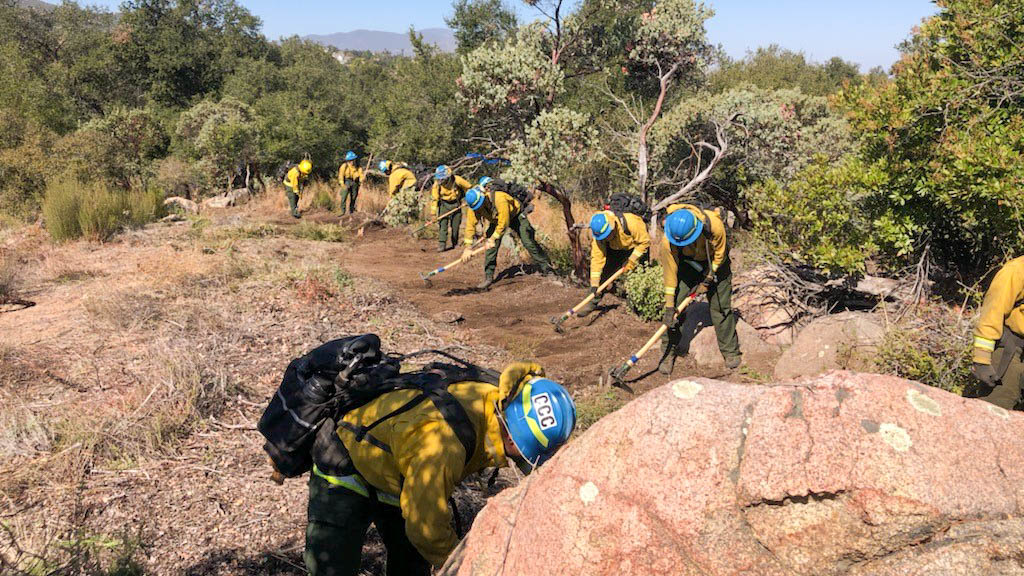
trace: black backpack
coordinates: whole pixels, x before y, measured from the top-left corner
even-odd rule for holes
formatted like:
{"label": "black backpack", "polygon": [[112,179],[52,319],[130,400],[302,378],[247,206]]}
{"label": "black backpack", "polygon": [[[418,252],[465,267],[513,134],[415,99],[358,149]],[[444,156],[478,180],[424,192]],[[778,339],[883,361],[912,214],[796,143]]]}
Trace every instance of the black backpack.
{"label": "black backpack", "polygon": [[[480,381],[498,384],[499,375],[441,352],[428,351],[403,357],[382,355],[379,336],[368,334],[327,342],[289,364],[279,387],[259,421],[258,429],[266,440],[264,448],[281,474],[287,477],[296,477],[310,470],[315,462],[320,470],[332,475],[343,475],[356,472],[335,430],[343,415],[389,392],[402,389],[416,389],[422,392],[400,408],[369,425],[354,429],[347,423],[340,423],[355,432],[358,441],[375,441],[367,435],[377,424],[414,408],[425,400],[432,401],[445,418],[465,448],[467,462],[472,456],[476,443],[475,431],[461,405],[446,389],[453,383],[463,381]],[[399,374],[402,360],[426,353],[440,354],[460,364],[433,363],[413,373]]]}
{"label": "black backpack", "polygon": [[[533,196],[527,188],[517,183],[506,181],[500,178],[494,178],[491,182],[491,189],[495,191],[499,191],[507,193],[520,203],[524,210],[533,201]],[[493,205],[493,198],[491,198],[492,202]]]}
{"label": "black backpack", "polygon": [[625,193],[615,193],[609,199],[604,208],[611,211],[616,215],[623,227],[627,235],[632,236],[630,229],[624,215],[626,213],[630,213],[640,217],[645,223],[651,218],[651,211],[649,206],[638,196]]}
{"label": "black backpack", "polygon": [[291,169],[297,165],[296,163],[290,161],[286,161],[279,166],[275,172],[275,177],[278,182],[282,181],[286,178],[288,173]]}

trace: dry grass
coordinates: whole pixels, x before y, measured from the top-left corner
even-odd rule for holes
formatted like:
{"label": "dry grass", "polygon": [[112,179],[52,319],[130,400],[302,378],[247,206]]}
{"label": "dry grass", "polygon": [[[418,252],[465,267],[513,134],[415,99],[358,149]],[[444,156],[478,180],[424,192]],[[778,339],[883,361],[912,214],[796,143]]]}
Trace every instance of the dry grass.
{"label": "dry grass", "polygon": [[109,328],[122,332],[136,332],[143,328],[151,326],[164,315],[164,305],[157,296],[128,289],[105,294],[95,295],[83,299],[83,306],[92,318]]}
{"label": "dry grass", "polygon": [[20,287],[19,276],[19,265],[14,254],[7,251],[0,251],[0,305],[2,305],[15,302],[19,300]]}

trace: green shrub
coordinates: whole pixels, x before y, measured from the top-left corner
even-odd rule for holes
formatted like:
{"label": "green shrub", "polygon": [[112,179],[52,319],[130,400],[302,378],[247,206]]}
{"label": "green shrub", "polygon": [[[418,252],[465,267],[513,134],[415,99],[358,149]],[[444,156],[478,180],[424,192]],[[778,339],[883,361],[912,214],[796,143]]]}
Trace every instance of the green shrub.
{"label": "green shrub", "polygon": [[882,344],[879,348],[876,361],[881,372],[889,373],[961,395],[973,388],[976,382],[970,372],[972,360],[972,328],[975,320],[957,309],[952,309],[940,303],[933,303],[924,305],[898,324],[890,327]]}
{"label": "green shrub", "polygon": [[647,321],[652,321],[661,318],[664,305],[664,295],[663,272],[659,264],[642,266],[628,275],[624,283],[628,303],[636,314],[641,318]]}
{"label": "green shrub", "polygon": [[335,196],[331,189],[328,186],[322,185],[316,187],[312,200],[309,207],[311,210],[319,209],[331,212],[335,211],[337,207]]}
{"label": "green shrub", "polygon": [[420,216],[420,200],[421,194],[412,187],[404,191],[400,191],[393,196],[388,203],[384,220],[389,226],[396,227],[407,225],[417,220]]}
{"label": "green shrub", "polygon": [[43,209],[47,229],[53,239],[59,242],[72,240],[82,237],[98,241],[106,241],[123,227],[137,228],[159,217],[162,209],[162,193],[156,189],[121,191],[101,183],[82,184],[71,178],[62,178],[48,184],[44,198]]}

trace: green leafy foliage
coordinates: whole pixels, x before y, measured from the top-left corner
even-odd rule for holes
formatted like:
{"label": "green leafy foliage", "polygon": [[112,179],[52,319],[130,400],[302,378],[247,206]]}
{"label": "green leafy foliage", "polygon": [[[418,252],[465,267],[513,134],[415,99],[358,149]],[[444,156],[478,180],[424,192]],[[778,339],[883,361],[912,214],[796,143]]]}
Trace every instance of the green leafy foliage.
{"label": "green leafy foliage", "polygon": [[411,223],[415,221],[420,217],[421,209],[420,201],[423,193],[410,186],[410,188],[397,192],[389,201],[386,208],[386,212],[383,218],[386,224],[393,227],[403,226]]}
{"label": "green leafy foliage", "polygon": [[664,307],[664,285],[663,270],[659,264],[650,264],[638,268],[629,274],[624,282],[627,300],[634,312],[645,321],[653,321],[661,318]]}
{"label": "green leafy foliage", "polygon": [[194,160],[203,161],[216,178],[226,182],[226,189],[231,190],[234,176],[244,172],[244,166],[256,163],[260,150],[260,139],[254,113],[249,106],[235,99],[226,98],[218,102],[204,101],[182,114],[177,127],[177,134],[187,155]]}
{"label": "green leafy foliage", "polygon": [[826,156],[820,156],[814,162],[799,173],[785,186],[777,180],[770,178],[750,188],[746,192],[755,233],[762,240],[792,261],[811,264],[827,272],[856,274],[864,272],[867,259],[877,250],[869,234],[869,223],[863,220],[857,209],[856,191],[866,184],[864,179],[868,177],[854,162],[847,161],[836,166]]}
{"label": "green leafy foliage", "polygon": [[[752,84],[766,90],[776,90],[798,88],[805,94],[816,96],[826,96],[836,93],[848,83],[858,83],[863,81],[856,64],[835,57],[819,64],[808,60],[802,52],[794,52],[773,44],[766,47],[759,47],[741,59],[735,60],[723,55],[719,57],[719,66],[708,76],[708,90],[713,93],[718,93]],[[885,73],[877,68],[868,74],[877,81],[885,78]]]}
{"label": "green leafy foliage", "polygon": [[927,20],[903,48],[903,57],[894,67],[893,82],[855,86],[839,95],[839,105],[845,109],[860,145],[858,159],[864,171],[881,175],[877,185],[862,190],[862,207],[873,222],[878,244],[895,268],[915,260],[927,249],[945,267],[974,276],[1024,249],[1024,230],[1019,226],[1024,208],[1024,92],[1024,46],[1017,39],[1024,26],[1024,13],[1019,2],[987,2],[976,0],[938,0],[939,14]]}
{"label": "green leafy foliage", "polygon": [[531,183],[546,181],[553,184],[558,184],[571,166],[586,160],[588,154],[592,153],[598,138],[598,131],[592,124],[590,117],[582,113],[563,108],[553,108],[538,115],[526,131],[525,138],[511,142],[509,157],[511,164],[504,174],[506,178],[516,181]]}
{"label": "green leafy foliage", "polygon": [[456,0],[453,4],[453,15],[444,22],[453,30],[460,54],[468,53],[487,43],[499,41],[515,31],[517,26],[517,19],[514,11],[500,0]]}

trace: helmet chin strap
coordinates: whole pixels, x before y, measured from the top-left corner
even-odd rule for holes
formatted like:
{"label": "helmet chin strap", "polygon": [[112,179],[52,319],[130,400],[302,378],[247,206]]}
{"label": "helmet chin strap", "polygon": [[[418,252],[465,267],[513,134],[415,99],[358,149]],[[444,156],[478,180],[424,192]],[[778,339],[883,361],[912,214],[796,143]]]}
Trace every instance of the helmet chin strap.
{"label": "helmet chin strap", "polygon": [[508,438],[519,454],[512,454],[505,450],[506,458],[515,464],[512,468],[518,480],[522,480],[524,476],[531,474],[537,467],[536,463],[531,462],[524,457],[521,450],[508,432],[508,425],[503,412],[499,407],[496,401],[494,402],[495,412],[504,433],[503,438]]}

